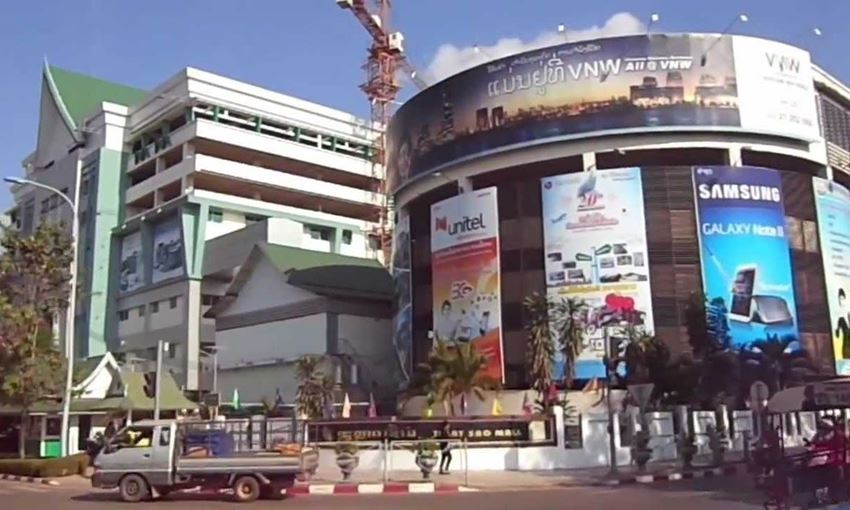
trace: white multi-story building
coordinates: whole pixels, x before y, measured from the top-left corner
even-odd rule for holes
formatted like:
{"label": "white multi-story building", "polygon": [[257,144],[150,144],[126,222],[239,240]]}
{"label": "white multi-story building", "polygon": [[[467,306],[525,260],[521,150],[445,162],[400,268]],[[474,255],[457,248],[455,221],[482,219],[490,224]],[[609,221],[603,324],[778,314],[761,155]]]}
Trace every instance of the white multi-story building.
{"label": "white multi-story building", "polygon": [[[202,387],[205,345],[214,343],[215,325],[201,315],[217,301],[229,284],[218,267],[215,275],[205,275],[204,262],[209,241],[268,218],[284,218],[301,226],[297,235],[287,232],[288,243],[302,248],[364,258],[380,258],[379,237],[373,235],[383,197],[377,192],[383,169],[372,166],[369,123],[344,112],[192,68],[186,68],[148,93],[45,65],[37,148],[24,162],[26,177],[74,194],[77,171],[82,175],[81,204],[80,267],[83,285],[76,321],[77,356],[97,355],[109,350],[152,359],[158,341],[169,342],[167,362],[187,390]],[[13,216],[26,233],[41,221],[70,219],[58,199],[29,185],[16,186]]]}

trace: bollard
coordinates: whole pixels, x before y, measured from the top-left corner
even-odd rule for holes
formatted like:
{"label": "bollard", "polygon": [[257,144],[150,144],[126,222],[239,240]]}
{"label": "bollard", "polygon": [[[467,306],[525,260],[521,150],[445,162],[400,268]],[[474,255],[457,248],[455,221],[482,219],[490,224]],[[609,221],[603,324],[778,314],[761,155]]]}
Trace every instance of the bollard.
{"label": "bollard", "polygon": [[388,439],[384,439],[382,442],[382,448],[384,453],[383,472],[383,482],[386,484],[388,481],[388,468],[390,456],[390,451],[391,447],[390,443]]}

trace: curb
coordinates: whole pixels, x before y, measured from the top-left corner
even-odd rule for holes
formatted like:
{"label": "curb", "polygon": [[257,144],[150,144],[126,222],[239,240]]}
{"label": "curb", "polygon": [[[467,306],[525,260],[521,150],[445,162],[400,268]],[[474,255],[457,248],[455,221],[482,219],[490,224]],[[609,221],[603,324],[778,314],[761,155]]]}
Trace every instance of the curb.
{"label": "curb", "polygon": [[32,483],[51,486],[60,486],[59,482],[50,479],[42,478],[19,476],[16,475],[0,474],[0,480],[21,482],[26,483]]}
{"label": "curb", "polygon": [[710,478],[735,475],[745,470],[734,465],[722,467],[710,468],[664,474],[647,474],[599,482],[602,485],[611,486],[635,484],[648,484],[660,482],[667,482],[705,478]]}
{"label": "curb", "polygon": [[358,483],[322,484],[314,484],[292,487],[284,490],[283,494],[290,496],[317,495],[364,495],[387,494],[421,494],[444,493],[478,492],[478,489],[450,484],[440,484],[420,482],[418,483]]}

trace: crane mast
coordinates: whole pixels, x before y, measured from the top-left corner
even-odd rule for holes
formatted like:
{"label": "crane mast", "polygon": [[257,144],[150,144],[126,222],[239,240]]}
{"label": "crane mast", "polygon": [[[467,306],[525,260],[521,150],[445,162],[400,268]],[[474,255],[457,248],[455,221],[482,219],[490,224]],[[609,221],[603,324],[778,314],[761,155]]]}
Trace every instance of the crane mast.
{"label": "crane mast", "polygon": [[371,156],[371,174],[377,183],[373,191],[380,202],[377,226],[372,234],[379,239],[385,265],[390,265],[392,238],[392,211],[391,200],[386,178],[387,164],[386,129],[401,85],[399,77],[402,71],[421,89],[425,86],[424,82],[416,77],[414,69],[404,56],[403,49],[403,34],[390,31],[391,0],[336,0],[338,6],[351,11],[372,38],[367,60],[363,67],[366,72],[366,81],[359,86],[366,95],[370,104],[371,128],[374,134],[373,149]]}

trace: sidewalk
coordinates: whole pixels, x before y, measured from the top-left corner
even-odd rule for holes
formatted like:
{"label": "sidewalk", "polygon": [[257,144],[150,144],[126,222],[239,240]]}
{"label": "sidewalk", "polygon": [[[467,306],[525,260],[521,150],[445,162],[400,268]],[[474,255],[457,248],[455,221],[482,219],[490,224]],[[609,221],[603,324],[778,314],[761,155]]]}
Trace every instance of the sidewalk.
{"label": "sidewalk", "polygon": [[[708,457],[695,457],[693,469],[684,473],[679,462],[673,461],[661,461],[648,464],[645,473],[639,473],[635,466],[619,466],[617,478],[612,479],[608,477],[609,467],[603,467],[583,469],[532,471],[471,471],[467,474],[463,473],[462,465],[453,467],[451,474],[441,475],[433,471],[430,481],[438,485],[447,485],[465,487],[486,491],[511,490],[537,488],[542,489],[569,486],[611,485],[633,483],[645,483],[714,476],[741,474],[745,471],[740,454],[730,453],[721,469],[710,465]],[[340,484],[371,484],[384,482],[384,473],[379,470],[355,469],[349,481],[343,483],[341,474],[336,465],[322,465],[315,475],[305,484],[315,485]],[[419,471],[390,471],[387,478],[387,483],[415,483],[424,481]]]}

